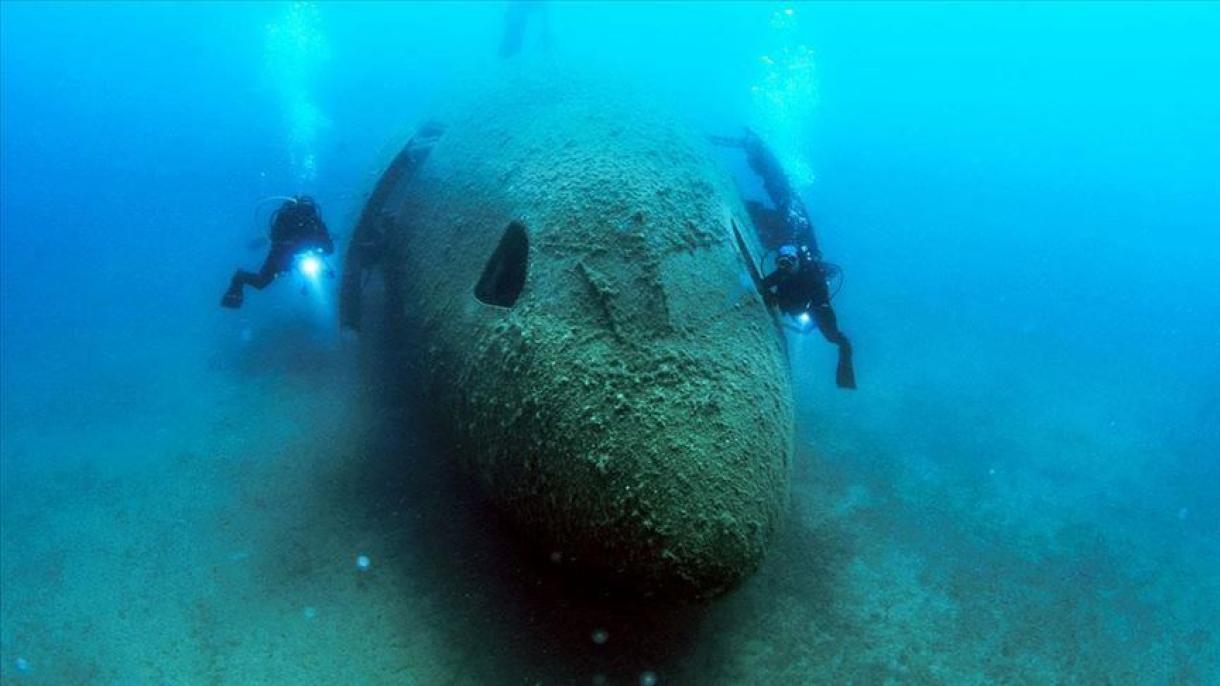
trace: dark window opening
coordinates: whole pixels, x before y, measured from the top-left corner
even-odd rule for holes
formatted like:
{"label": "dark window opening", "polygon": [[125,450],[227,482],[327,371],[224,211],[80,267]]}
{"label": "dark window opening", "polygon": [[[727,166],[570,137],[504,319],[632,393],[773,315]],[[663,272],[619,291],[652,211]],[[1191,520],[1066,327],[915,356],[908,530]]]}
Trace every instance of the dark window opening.
{"label": "dark window opening", "polygon": [[504,307],[513,307],[524,287],[528,268],[528,237],[524,225],[514,220],[506,229],[497,247],[489,259],[475,288],[474,295],[482,302],[489,305]]}

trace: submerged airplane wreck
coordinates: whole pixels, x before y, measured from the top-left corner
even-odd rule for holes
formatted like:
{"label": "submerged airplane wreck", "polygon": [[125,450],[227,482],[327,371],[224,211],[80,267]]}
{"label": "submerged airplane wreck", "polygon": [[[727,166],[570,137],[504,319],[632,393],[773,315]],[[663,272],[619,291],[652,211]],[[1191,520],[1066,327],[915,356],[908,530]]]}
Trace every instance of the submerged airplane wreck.
{"label": "submerged airplane wreck", "polygon": [[603,576],[643,594],[702,599],[721,593],[756,570],[785,508],[793,426],[790,380],[783,337],[756,288],[758,251],[750,219],[726,171],[716,166],[707,141],[646,101],[560,80],[542,81],[509,78],[424,126],[391,163],[369,197],[347,253],[341,296],[341,318],[347,327],[409,336],[428,385],[429,402],[455,456],[527,540],[553,559]]}

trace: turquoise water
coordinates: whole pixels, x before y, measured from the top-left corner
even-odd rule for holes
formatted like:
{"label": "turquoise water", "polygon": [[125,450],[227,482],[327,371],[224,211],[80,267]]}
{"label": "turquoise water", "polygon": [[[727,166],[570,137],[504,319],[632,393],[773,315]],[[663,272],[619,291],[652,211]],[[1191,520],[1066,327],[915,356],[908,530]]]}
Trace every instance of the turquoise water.
{"label": "turquoise water", "polygon": [[261,234],[260,199],[307,191],[343,244],[378,173],[420,122],[471,74],[496,74],[504,4],[115,5],[2,3],[0,13],[0,675],[6,683],[763,683],[1217,683],[1220,667],[1220,287],[1220,93],[1220,10],[1215,4],[550,4],[546,42],[535,19],[513,67],[604,70],[671,95],[696,130],[725,134],[750,124],[773,143],[814,215],[823,249],[847,274],[835,308],[855,344],[860,390],[846,394],[830,384],[833,350],[815,338],[791,339],[798,424],[789,515],[762,568],[740,588],[706,606],[678,609],[606,599],[525,555],[467,482],[439,462],[416,394],[387,401],[363,371],[366,349],[336,326],[334,283],[302,293],[299,279],[250,295],[239,313],[216,307],[230,270],[262,259],[246,245]]}

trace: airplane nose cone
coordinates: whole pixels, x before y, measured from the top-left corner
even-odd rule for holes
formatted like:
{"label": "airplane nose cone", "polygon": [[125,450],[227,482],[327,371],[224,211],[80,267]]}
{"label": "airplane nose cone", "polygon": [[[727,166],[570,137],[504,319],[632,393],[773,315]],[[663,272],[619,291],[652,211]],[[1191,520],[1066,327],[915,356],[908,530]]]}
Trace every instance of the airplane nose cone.
{"label": "airplane nose cone", "polygon": [[[749,214],[701,135],[633,88],[549,70],[543,75],[509,75],[453,99],[440,127],[424,127],[391,163],[373,190],[361,220],[371,238],[348,255],[364,256],[366,243],[378,246],[373,263],[381,276],[388,360],[412,356],[429,390],[428,405],[448,447],[527,542],[571,565],[657,597],[704,598],[726,591],[757,567],[784,509],[793,424],[789,374],[782,335],[758,291],[758,247]],[[364,283],[358,261],[348,284]]]}
{"label": "airplane nose cone", "polygon": [[481,418],[470,437],[470,466],[494,501],[543,551],[641,592],[677,598],[709,598],[730,588],[757,568],[784,509],[792,419],[782,356],[760,347],[742,347],[728,354],[720,347],[674,345],[614,346],[562,337],[535,338],[509,326],[482,358],[497,369],[510,371],[521,402],[506,413],[502,402],[505,390],[498,381],[471,393],[468,416]]}

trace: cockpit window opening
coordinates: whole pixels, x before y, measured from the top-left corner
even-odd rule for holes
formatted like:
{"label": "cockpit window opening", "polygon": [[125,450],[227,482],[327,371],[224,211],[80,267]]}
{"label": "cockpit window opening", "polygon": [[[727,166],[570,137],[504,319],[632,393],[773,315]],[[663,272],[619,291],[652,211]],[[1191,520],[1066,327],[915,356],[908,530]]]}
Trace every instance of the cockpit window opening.
{"label": "cockpit window opening", "polygon": [[514,306],[524,288],[528,269],[528,235],[525,227],[520,221],[513,221],[506,228],[495,250],[489,258],[475,287],[474,292],[475,297],[484,304],[501,307],[510,307]]}

